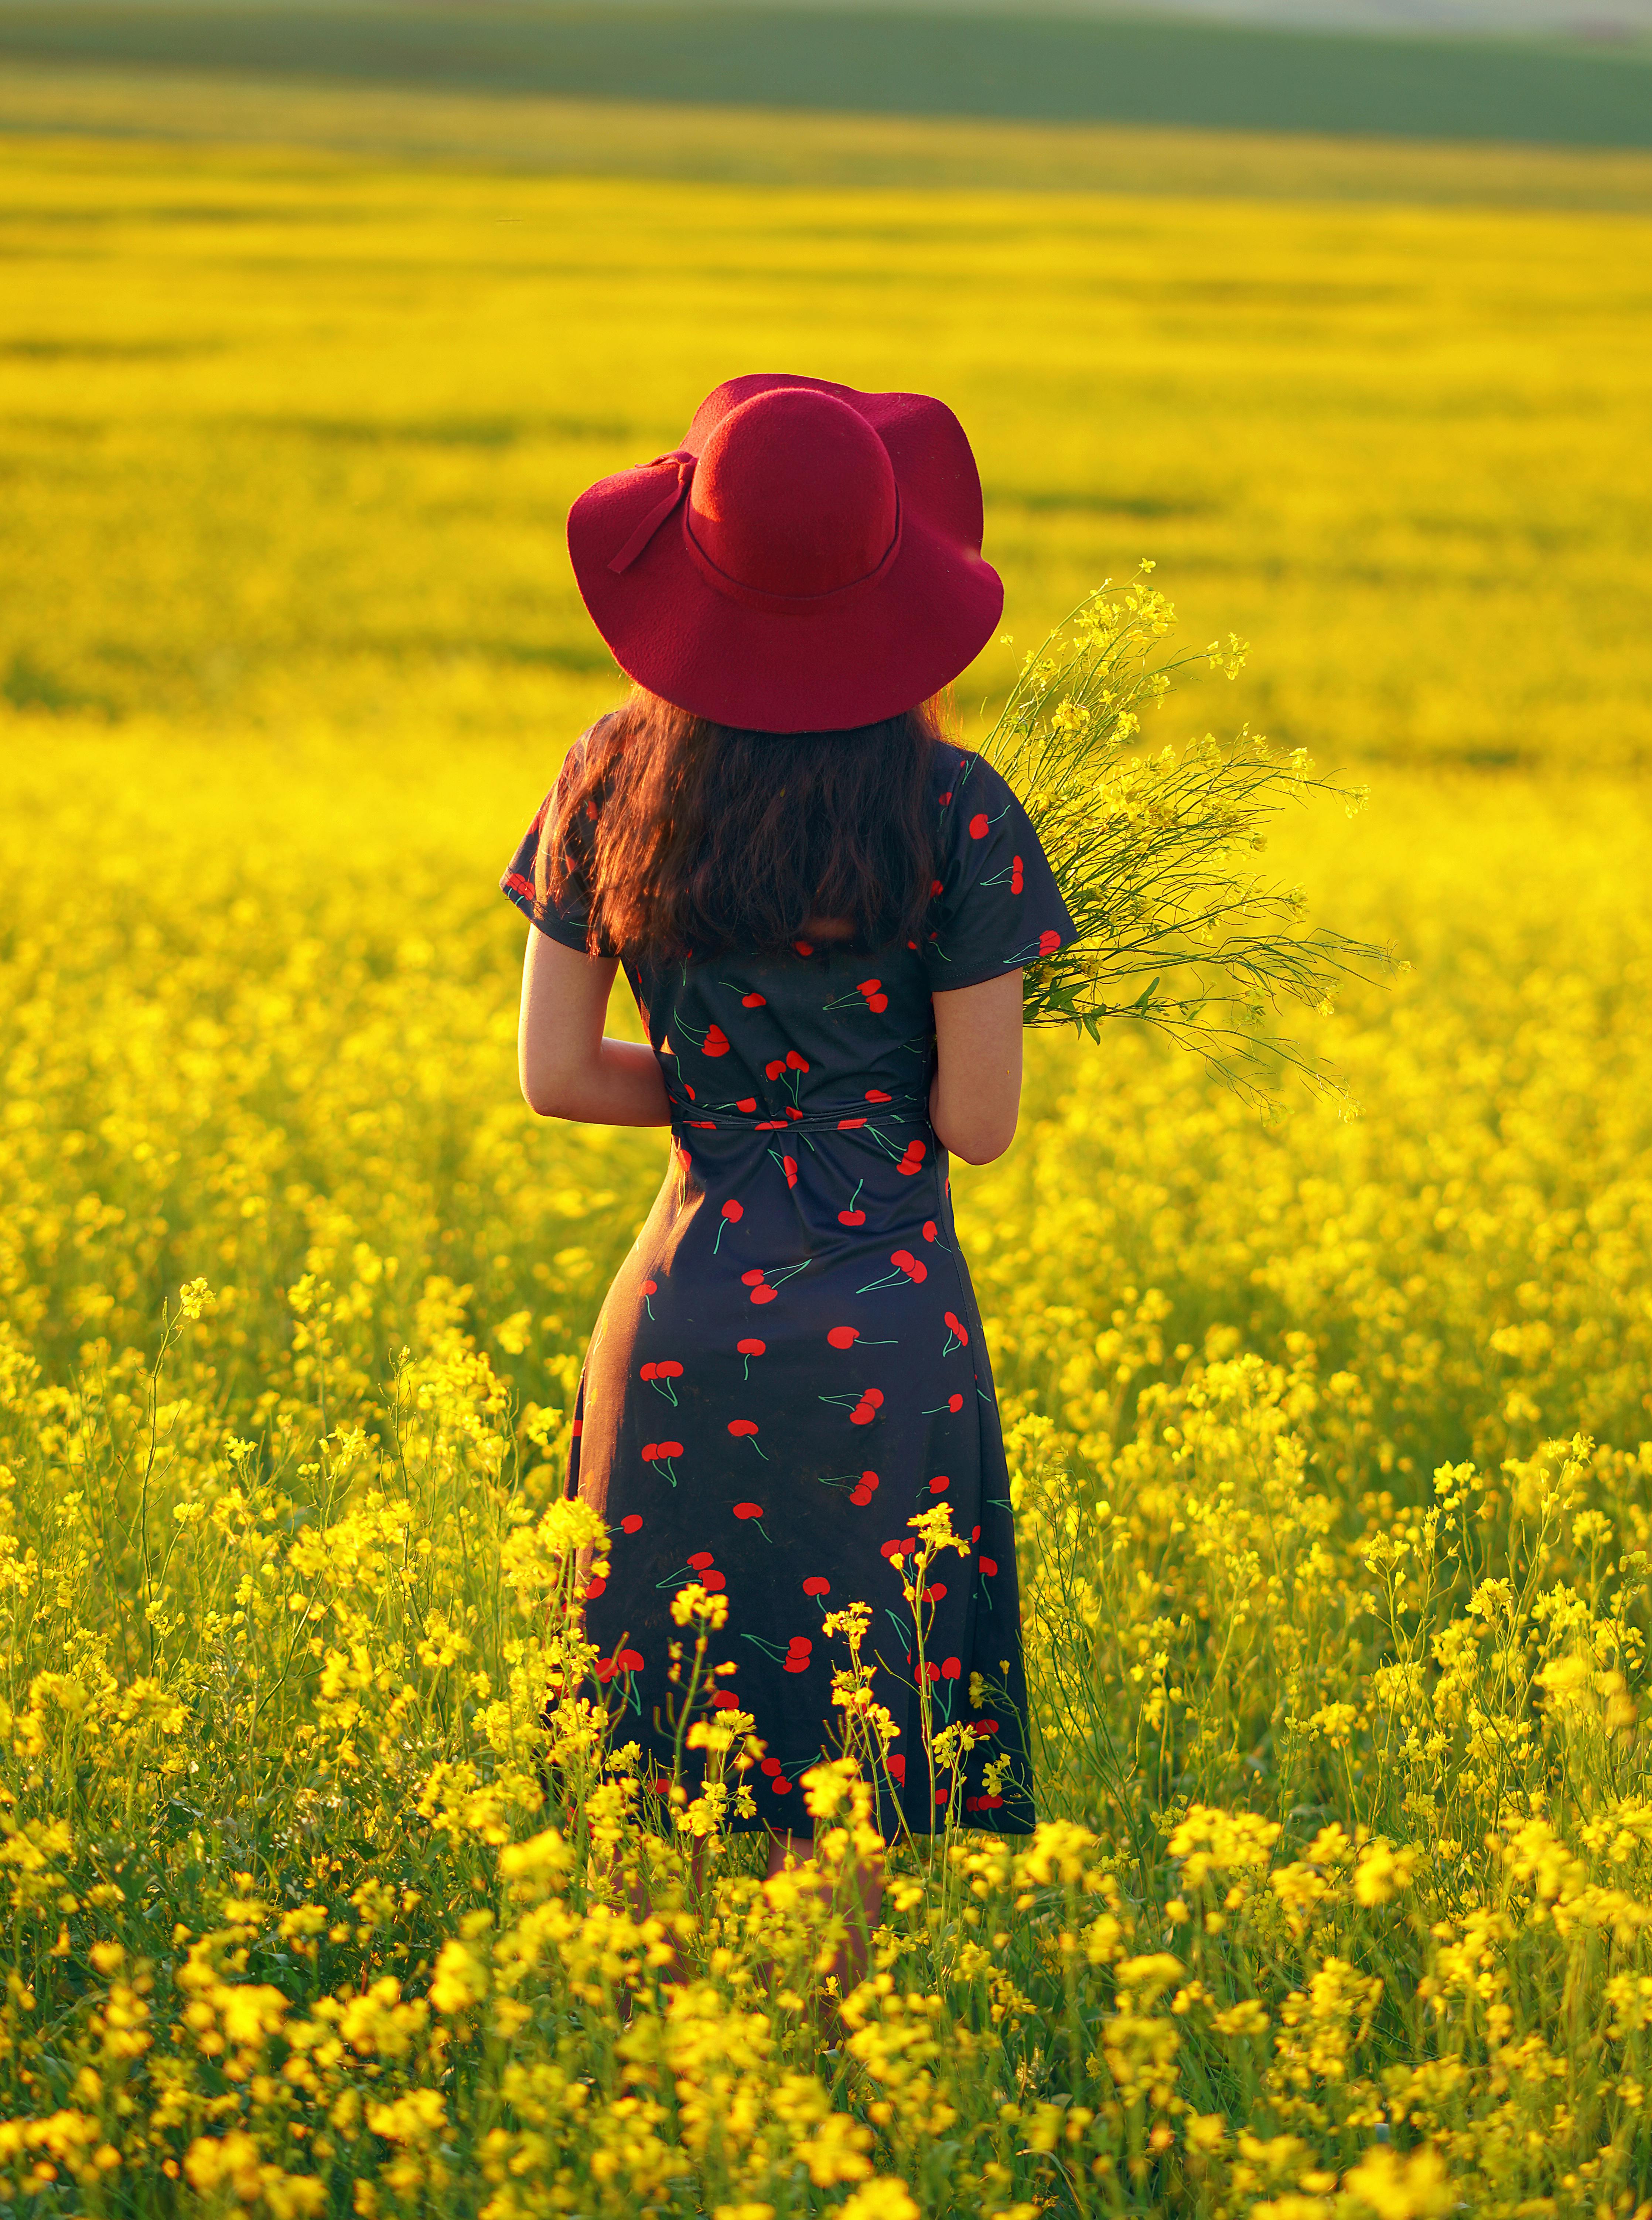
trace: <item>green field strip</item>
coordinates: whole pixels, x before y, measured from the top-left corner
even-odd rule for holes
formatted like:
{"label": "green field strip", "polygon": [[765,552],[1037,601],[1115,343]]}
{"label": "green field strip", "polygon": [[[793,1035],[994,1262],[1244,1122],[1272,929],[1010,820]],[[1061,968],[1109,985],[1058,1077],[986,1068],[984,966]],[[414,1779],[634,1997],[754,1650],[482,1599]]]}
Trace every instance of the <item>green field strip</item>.
{"label": "green field strip", "polygon": [[793,111],[421,91],[156,70],[123,72],[60,64],[15,63],[0,72],[0,136],[130,140],[268,149],[322,149],[345,156],[529,174],[684,178],[708,182],[821,188],[1100,192],[1200,197],[1643,211],[1652,207],[1652,155],[1646,152],[1205,130],[1187,128],[826,115]]}
{"label": "green field strip", "polygon": [[0,58],[225,71],[444,90],[920,115],[981,116],[1593,146],[1652,146],[1652,72],[1638,47],[1599,53],[1557,42],[1338,35],[1175,20],[1098,19],[741,7],[466,7],[463,10],[347,5],[324,10],[270,5],[51,6],[0,7]]}

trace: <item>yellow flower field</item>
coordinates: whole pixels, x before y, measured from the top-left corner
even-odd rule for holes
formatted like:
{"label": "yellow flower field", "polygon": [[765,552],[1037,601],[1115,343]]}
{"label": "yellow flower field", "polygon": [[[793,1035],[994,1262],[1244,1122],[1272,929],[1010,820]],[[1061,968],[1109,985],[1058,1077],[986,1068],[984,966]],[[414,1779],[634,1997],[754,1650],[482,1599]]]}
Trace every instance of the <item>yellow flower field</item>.
{"label": "yellow flower field", "polygon": [[[1652,1514],[1650,810],[1630,774],[1648,733],[1632,423],[1649,330],[1625,215],[1038,196],[776,194],[394,171],[338,158],[10,143],[8,202],[0,748],[0,1870],[10,1911],[0,2018],[0,2195],[22,2212],[695,2216],[734,2220],[1135,2212],[1308,2220],[1652,2211],[1652,1771],[1643,1721]],[[933,1860],[903,1852],[863,1985],[823,1995],[864,1843],[852,1766],[810,1780],[835,1893],[756,1880],[751,1843],[693,1847],[708,1812],[645,1799],[580,1703],[567,1552],[587,1537],[558,1492],[583,1336],[661,1169],[657,1137],[537,1126],[514,1091],[515,920],[492,886],[571,732],[612,684],[578,623],[558,546],[560,507],[587,477],[668,446],[704,385],[770,355],[944,390],[979,428],[1018,636],[1146,550],[1200,639],[1231,626],[1257,643],[1245,676],[1170,697],[1169,731],[1256,721],[1373,779],[1372,809],[1281,826],[1277,862],[1338,926],[1397,944],[1412,969],[1314,1026],[1363,1110],[1342,1120],[1304,1098],[1271,1124],[1121,1020],[1096,1047],[1040,1034],[1016,1150],[955,1182],[1013,1437],[1044,1824],[1019,1846],[951,1829]],[[689,1599],[684,1651],[717,1662],[717,1598]],[[1463,767],[1504,753],[1543,759],[1541,775]]]}

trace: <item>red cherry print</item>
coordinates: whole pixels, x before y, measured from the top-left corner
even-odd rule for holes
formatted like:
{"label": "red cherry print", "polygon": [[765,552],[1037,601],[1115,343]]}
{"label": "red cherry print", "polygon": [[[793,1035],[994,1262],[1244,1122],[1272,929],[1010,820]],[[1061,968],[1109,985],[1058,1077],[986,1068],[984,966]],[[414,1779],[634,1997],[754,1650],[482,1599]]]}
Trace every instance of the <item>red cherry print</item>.
{"label": "red cherry print", "polygon": [[765,1284],[755,1287],[751,1291],[750,1300],[755,1305],[765,1304],[776,1299],[778,1291]]}
{"label": "red cherry print", "polygon": [[857,1209],[842,1211],[838,1213],[839,1222],[847,1226],[858,1226],[865,1222],[866,1213],[863,1211]]}
{"label": "red cherry print", "polygon": [[989,829],[988,818],[983,814],[978,813],[969,820],[969,834],[972,840],[979,840],[986,837]]}
{"label": "red cherry print", "polygon": [[766,1756],[761,1762],[760,1769],[764,1774],[772,1778],[782,1770],[779,1760]]}
{"label": "red cherry print", "polygon": [[1058,932],[1052,930],[1046,930],[1040,934],[1038,951],[1040,956],[1047,956],[1057,951],[1061,945],[1061,937]]}
{"label": "red cherry print", "polygon": [[633,1534],[640,1531],[644,1523],[641,1514],[633,1513],[626,1516],[621,1521],[621,1530],[627,1534]]}
{"label": "red cherry print", "polygon": [[675,1146],[672,1152],[674,1159],[679,1169],[686,1175],[691,1168],[691,1159],[687,1150],[679,1144]]}
{"label": "red cherry print", "polygon": [[944,1660],[941,1668],[942,1677],[948,1680],[955,1681],[960,1678],[962,1670],[961,1660],[954,1656]]}
{"label": "red cherry print", "polygon": [[852,1346],[857,1337],[858,1329],[851,1326],[837,1326],[829,1330],[826,1336],[829,1344],[835,1349],[845,1350]]}
{"label": "red cherry print", "polygon": [[978,1561],[981,1570],[985,1576],[991,1577],[996,1575],[998,1568],[997,1562],[982,1555]]}
{"label": "red cherry print", "polygon": [[737,1111],[742,1113],[750,1113],[755,1111],[757,1107],[756,1098],[744,1098],[738,1101],[734,1106]]}
{"label": "red cherry print", "polygon": [[789,1050],[785,1058],[785,1067],[801,1073],[806,1073],[811,1069],[808,1063],[796,1050]]}
{"label": "red cherry print", "polygon": [[708,1593],[720,1593],[726,1587],[726,1578],[720,1570],[708,1570],[702,1575],[701,1584]]}
{"label": "red cherry print", "polygon": [[683,1081],[683,1090],[689,1101],[697,1101],[695,1091],[692,1086]]}
{"label": "red cherry print", "polygon": [[982,1718],[974,1723],[979,1731],[984,1734],[995,1734],[999,1728],[999,1722],[994,1718]]}
{"label": "red cherry print", "polygon": [[742,995],[742,1006],[747,1008],[761,1007],[766,1006],[766,997],[754,991]]}
{"label": "red cherry print", "polygon": [[868,1122],[863,1116],[839,1119],[837,1129],[841,1132],[863,1129]]}
{"label": "red cherry print", "polygon": [[658,1366],[652,1362],[645,1363],[640,1369],[639,1376],[643,1381],[651,1381],[657,1376]]}
{"label": "red cherry print", "polygon": [[868,1007],[871,1011],[881,1013],[888,1007],[888,998],[887,995],[881,992],[868,998]]}
{"label": "red cherry print", "polygon": [[783,1170],[789,1188],[795,1188],[797,1182],[798,1169],[795,1159],[789,1155],[783,1155],[782,1159]]}
{"label": "red cherry print", "polygon": [[940,1674],[939,1667],[932,1661],[926,1663],[925,1668],[926,1677],[932,1681],[938,1681]]}
{"label": "red cherry print", "polygon": [[602,1576],[593,1575],[587,1581],[584,1591],[585,1600],[591,1600],[600,1598],[606,1589],[607,1582]]}
{"label": "red cherry print", "polygon": [[752,1501],[745,1501],[732,1506],[732,1515],[738,1519],[742,1521],[755,1518],[760,1519],[764,1515],[763,1506]]}
{"label": "red cherry print", "polygon": [[644,1669],[645,1661],[642,1656],[633,1649],[628,1648],[620,1651],[614,1662],[616,1667],[620,1671],[636,1672]]}
{"label": "red cherry print", "polygon": [[869,1388],[863,1391],[861,1400],[874,1409],[880,1408],[885,1400],[882,1392],[875,1388]]}
{"label": "red cherry print", "polygon": [[714,1024],[709,1029],[703,1045],[703,1053],[708,1057],[720,1057],[728,1052],[729,1047],[728,1038],[720,1027]]}
{"label": "red cherry print", "polygon": [[863,1402],[851,1412],[851,1424],[858,1426],[872,1424],[876,1413],[873,1407]]}
{"label": "red cherry print", "polygon": [[663,1458],[669,1459],[682,1456],[683,1452],[683,1446],[680,1442],[663,1441],[658,1445],[658,1454]]}
{"label": "red cherry print", "polygon": [[739,1438],[754,1437],[759,1431],[757,1422],[745,1419],[727,1422],[727,1431],[731,1436]]}
{"label": "red cherry print", "polygon": [[701,1551],[691,1556],[686,1560],[689,1568],[701,1572],[710,1568],[714,1562],[713,1553],[707,1551]]}
{"label": "red cherry print", "polygon": [[696,1130],[703,1130],[714,1132],[716,1128],[714,1121],[709,1120],[695,1119],[684,1121],[687,1125]]}
{"label": "red cherry print", "polygon": [[740,1339],[737,1344],[737,1352],[748,1356],[766,1354],[766,1343],[752,1337]]}
{"label": "red cherry print", "polygon": [[789,1794],[792,1790],[794,1784],[789,1780],[777,1775],[771,1781],[771,1787],[776,1794]]}
{"label": "red cherry print", "polygon": [[658,1282],[651,1278],[645,1280],[642,1283],[642,1292],[645,1296],[651,1296],[658,1291]]}
{"label": "red cherry print", "polygon": [[910,1251],[903,1249],[892,1253],[890,1261],[916,1285],[927,1278],[927,1266],[920,1260],[914,1257]]}
{"label": "red cherry print", "polygon": [[852,1506],[863,1507],[870,1503],[872,1500],[871,1494],[863,1487],[857,1487],[851,1494],[849,1500]]}
{"label": "red cherry print", "polygon": [[948,1398],[947,1409],[955,1414],[962,1410],[963,1400],[962,1394],[955,1393]]}
{"label": "red cherry print", "polygon": [[869,999],[881,992],[882,983],[880,978],[871,977],[857,982],[857,991]]}
{"label": "red cherry print", "polygon": [[933,1243],[938,1238],[938,1228],[935,1221],[930,1219],[924,1222],[921,1231],[923,1238],[927,1242]]}
{"label": "red cherry print", "polygon": [[613,1678],[617,1669],[615,1662],[610,1659],[600,1660],[594,1668],[595,1675],[600,1681],[606,1683]]}
{"label": "red cherry print", "polygon": [[945,1584],[936,1582],[926,1587],[922,1593],[921,1600],[927,1602],[942,1600],[948,1592]]}
{"label": "red cherry print", "polygon": [[880,1554],[887,1559],[894,1561],[916,1549],[915,1538],[895,1538],[886,1542],[880,1546]]}
{"label": "red cherry print", "polygon": [[765,1064],[765,1076],[771,1082],[778,1080],[783,1073],[786,1067],[783,1058],[771,1061]]}
{"label": "red cherry print", "polygon": [[742,1283],[749,1287],[757,1286],[764,1281],[765,1275],[762,1269],[754,1268],[741,1274]]}
{"label": "red cherry print", "polygon": [[807,1655],[799,1652],[795,1652],[789,1655],[782,1663],[782,1669],[789,1674],[801,1674],[809,1669],[811,1661]]}
{"label": "red cherry print", "polygon": [[812,1651],[813,1643],[812,1637],[806,1636],[795,1635],[789,1638],[789,1649],[791,1653],[800,1653],[807,1655]]}
{"label": "red cherry print", "polygon": [[641,1447],[640,1455],[644,1461],[651,1462],[658,1459],[661,1453],[658,1443],[647,1443]]}
{"label": "red cherry print", "polygon": [[1024,871],[1023,860],[1019,855],[1013,859],[1011,882],[1012,895],[1019,895],[1023,892],[1024,880]]}
{"label": "red cherry print", "polygon": [[904,1755],[897,1754],[889,1756],[887,1761],[888,1772],[897,1783],[904,1786],[906,1773],[906,1760]]}
{"label": "red cherry print", "polygon": [[743,1206],[737,1200],[732,1199],[725,1201],[721,1207],[721,1215],[726,1221],[737,1224],[744,1216]]}
{"label": "red cherry print", "polygon": [[683,1369],[682,1363],[673,1360],[664,1360],[659,1362],[654,1368],[657,1375],[661,1378],[672,1379],[682,1376]]}
{"label": "red cherry print", "polygon": [[870,1102],[887,1102],[893,1100],[892,1095],[882,1090],[874,1088],[866,1090],[864,1099]]}
{"label": "red cherry print", "polygon": [[788,1105],[785,1115],[789,1119],[801,1120],[804,1113],[799,1109]]}
{"label": "red cherry print", "polygon": [[822,1596],[830,1593],[830,1581],[823,1576],[812,1576],[802,1581],[802,1592],[808,1596]]}
{"label": "red cherry print", "polygon": [[948,1475],[942,1475],[934,1476],[928,1484],[931,1494],[940,1494],[945,1492],[950,1484]]}
{"label": "red cherry print", "polygon": [[713,1708],[721,1710],[739,1708],[739,1699],[732,1690],[718,1689],[714,1691],[710,1699]]}
{"label": "red cherry print", "polygon": [[969,1341],[968,1330],[951,1311],[948,1310],[944,1314],[945,1322],[951,1331],[962,1344],[967,1345]]}
{"label": "red cherry print", "polygon": [[901,1175],[913,1176],[920,1169],[926,1146],[922,1139],[914,1138],[907,1144],[896,1168]]}
{"label": "red cherry print", "polygon": [[970,1539],[972,1543],[979,1543],[982,1530],[979,1524],[971,1529]]}
{"label": "red cherry print", "polygon": [[944,882],[939,879],[934,879],[932,882],[931,894],[932,899],[939,895],[944,892]]}
{"label": "red cherry print", "polygon": [[879,1486],[879,1476],[874,1470],[863,1470],[860,1479],[860,1487],[870,1493],[876,1490]]}

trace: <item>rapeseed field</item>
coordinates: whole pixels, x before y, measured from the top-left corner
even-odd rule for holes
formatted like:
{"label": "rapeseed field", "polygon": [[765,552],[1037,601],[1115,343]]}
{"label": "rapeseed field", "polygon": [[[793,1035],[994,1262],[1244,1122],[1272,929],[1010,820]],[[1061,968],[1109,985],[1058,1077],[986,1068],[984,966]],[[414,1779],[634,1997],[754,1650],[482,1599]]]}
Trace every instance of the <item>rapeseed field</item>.
{"label": "rapeseed field", "polygon": [[[1320,2220],[1652,2210],[1652,1768],[1643,1718],[1652,1517],[1648,831],[1644,689],[1632,424],[1645,327],[1622,216],[940,195],[817,196],[404,173],[315,157],[44,145],[9,163],[0,820],[0,1867],[10,1916],[0,2012],[0,2172],[23,2212],[695,2216],[734,2220],[1147,2213]],[[1244,675],[1169,697],[1169,732],[1255,722],[1373,782],[1371,808],[1281,826],[1277,864],[1338,926],[1397,945],[1412,968],[1312,1025],[1362,1114],[1298,1101],[1270,1122],[1128,1022],[1033,1039],[1023,1134],[1009,1157],[955,1181],[1012,1441],[1044,1824],[1019,1845],[949,1830],[898,1860],[865,1981],[830,1992],[867,1841],[852,1764],[808,1779],[833,1890],[757,1880],[751,1852],[614,1762],[620,1732],[580,1706],[568,1551],[589,1537],[558,1492],[583,1336],[660,1173],[658,1137],[537,1124],[514,1091],[516,923],[493,882],[578,721],[610,695],[562,569],[560,507],[597,471],[672,444],[687,406],[729,365],[807,354],[810,368],[944,390],[979,434],[1018,638],[1150,551],[1198,639],[1236,627],[1256,643]],[[685,1666],[718,1662],[719,1598],[685,1591]],[[845,1742],[868,1702],[844,1629]],[[1002,689],[1019,648],[984,666],[962,713]]]}

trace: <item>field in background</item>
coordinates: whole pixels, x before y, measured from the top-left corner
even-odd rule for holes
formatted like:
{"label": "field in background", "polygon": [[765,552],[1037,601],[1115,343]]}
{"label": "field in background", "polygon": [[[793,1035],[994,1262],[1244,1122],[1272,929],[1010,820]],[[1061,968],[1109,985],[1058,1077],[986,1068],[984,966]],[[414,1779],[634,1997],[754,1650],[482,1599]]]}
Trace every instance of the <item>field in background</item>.
{"label": "field in background", "polygon": [[[0,1875],[12,1914],[0,2015],[0,2179],[19,2212],[633,2220],[1036,2220],[1040,2212],[1294,2220],[1641,2213],[1652,2179],[1652,1776],[1646,1728],[1652,964],[1643,410],[1646,213],[1425,201],[1635,196],[1633,169],[1552,158],[1093,137],[1113,193],[855,190],[489,173],[452,159],[473,116],[421,109],[452,165],[280,147],[13,140],[0,147]],[[1249,632],[1251,670],[1171,699],[1170,731],[1253,720],[1374,776],[1372,811],[1286,824],[1271,861],[1341,926],[1397,940],[1413,969],[1318,1023],[1364,1109],[1346,1123],[1307,1103],[1271,1127],[1122,1021],[1099,1047],[1037,1039],[1017,1149],[955,1182],[1012,1437],[1045,1830],[1012,1859],[953,1826],[940,1861],[902,1854],[870,1984],[822,2026],[805,2002],[851,1894],[756,1888],[750,1843],[695,1872],[636,1832],[564,1704],[550,1774],[539,1718],[568,1630],[560,1479],[583,1338],[660,1169],[656,1137],[538,1125],[514,1092],[519,925],[493,883],[570,735],[614,687],[564,576],[561,514],[596,472],[668,448],[714,379],[763,361],[944,392],[975,435],[1019,643],[1102,574],[1152,553],[1194,637]],[[501,110],[501,130],[620,138],[640,116]],[[850,127],[797,127],[799,161],[850,159]],[[862,142],[890,164],[942,142],[894,127]],[[961,692],[971,716],[1011,668],[994,650]],[[1144,190],[1186,158],[1206,192]],[[614,1885],[649,1866],[658,1919]],[[670,126],[708,159],[714,123]]]}
{"label": "field in background", "polygon": [[[1235,629],[1256,643],[1254,669],[1218,709],[1332,763],[1372,758],[1605,766],[1643,760],[1652,740],[1652,651],[1643,622],[1651,451],[1643,436],[1652,309],[1643,279],[1652,228],[1643,215],[1156,196],[827,191],[430,171],[322,153],[13,140],[3,149],[8,280],[1,334],[0,695],[23,714],[284,728],[535,734],[546,763],[613,683],[567,577],[560,528],[568,500],[595,475],[670,449],[695,399],[736,365],[799,365],[865,387],[911,382],[945,395],[971,429],[988,489],[989,551],[1008,584],[1007,627],[1021,641],[1100,579],[1152,554],[1200,639]],[[1011,652],[994,649],[959,689],[968,714],[1004,684]]]}

